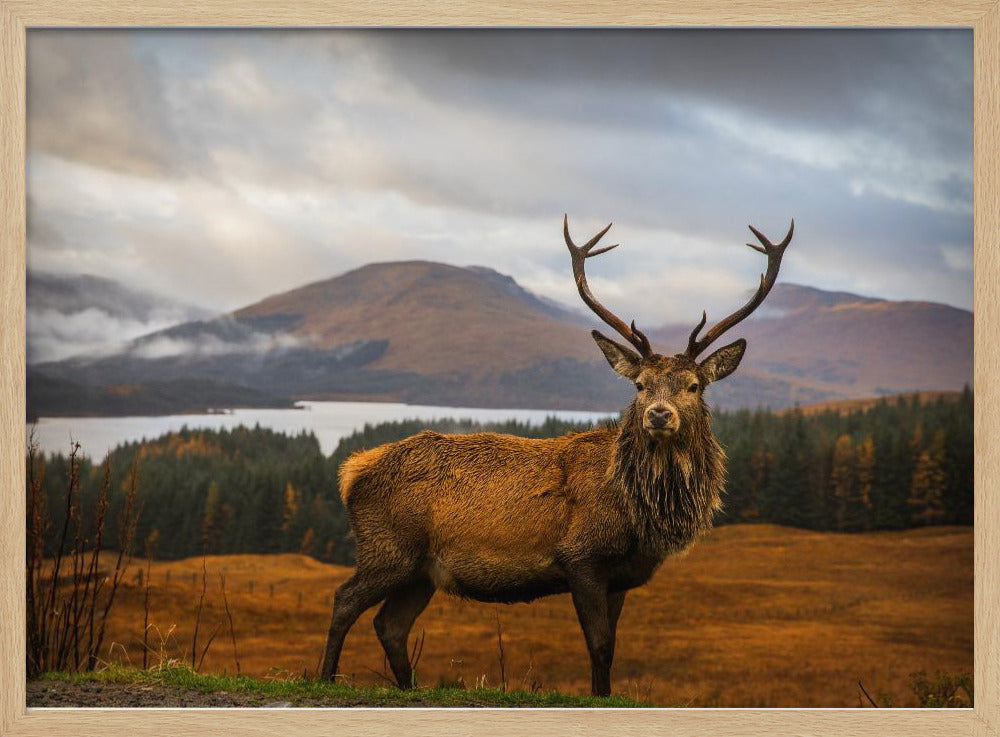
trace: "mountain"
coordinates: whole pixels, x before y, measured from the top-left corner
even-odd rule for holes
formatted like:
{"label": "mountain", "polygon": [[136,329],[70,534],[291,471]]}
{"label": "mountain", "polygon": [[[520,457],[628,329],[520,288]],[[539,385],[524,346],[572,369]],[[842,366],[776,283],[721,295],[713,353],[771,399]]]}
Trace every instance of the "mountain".
{"label": "mountain", "polygon": [[110,279],[88,275],[64,276],[29,270],[26,283],[27,301],[27,358],[29,364],[60,359],[76,354],[105,352],[133,338],[180,322],[208,317],[211,313],[205,309],[163,296],[145,293],[130,289]]}
{"label": "mountain", "polygon": [[[529,407],[614,410],[628,402],[632,387],[612,373],[588,333],[598,319],[537,298],[510,278],[489,269],[410,261],[374,264],[267,298],[219,318],[187,322],[137,338],[113,356],[77,358],[32,366],[32,375],[95,387],[156,383],[160,388],[180,379],[221,381],[274,397],[375,400],[460,406]],[[955,390],[972,381],[972,312],[926,302],[896,302],[779,283],[761,311],[722,339],[748,338],[749,348],[739,372],[709,390],[709,402],[725,407],[787,406],[920,390]],[[648,332],[655,347],[666,353],[683,349],[692,325],[670,325]]]}
{"label": "mountain", "polygon": [[519,286],[512,278],[483,267],[463,268],[422,261],[371,264],[342,275],[265,299],[233,313],[238,320],[282,317],[295,323],[289,333],[318,347],[327,349],[361,340],[387,340],[387,350],[369,366],[373,369],[416,372],[423,375],[466,373],[478,376],[492,373],[491,366],[521,369],[542,360],[568,358],[585,361],[594,359],[593,343],[584,331],[566,328],[587,323],[577,314],[542,300]]}

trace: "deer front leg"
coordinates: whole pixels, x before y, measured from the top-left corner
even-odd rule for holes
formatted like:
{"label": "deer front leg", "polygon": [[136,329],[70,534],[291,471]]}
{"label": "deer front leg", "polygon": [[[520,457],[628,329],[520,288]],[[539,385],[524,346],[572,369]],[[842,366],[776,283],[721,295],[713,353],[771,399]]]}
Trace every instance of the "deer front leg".
{"label": "deer front leg", "polygon": [[609,598],[606,586],[594,580],[587,580],[576,583],[571,590],[573,603],[585,638],[591,662],[592,678],[592,695],[597,696],[610,696],[610,673],[614,651],[614,635],[609,614]]}
{"label": "deer front leg", "polygon": [[332,616],[320,672],[322,679],[332,680],[336,678],[342,648],[348,632],[362,613],[387,597],[398,586],[404,582],[407,572],[400,568],[393,569],[385,568],[359,568],[351,578],[338,588],[335,598]]}

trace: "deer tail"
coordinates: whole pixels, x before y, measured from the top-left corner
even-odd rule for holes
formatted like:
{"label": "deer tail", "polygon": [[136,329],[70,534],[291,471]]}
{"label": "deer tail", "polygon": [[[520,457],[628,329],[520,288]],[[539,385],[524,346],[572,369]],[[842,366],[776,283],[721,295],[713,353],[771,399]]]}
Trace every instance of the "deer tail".
{"label": "deer tail", "polygon": [[346,506],[353,487],[357,479],[374,466],[390,446],[384,445],[375,448],[356,452],[347,458],[340,466],[338,476],[340,494]]}

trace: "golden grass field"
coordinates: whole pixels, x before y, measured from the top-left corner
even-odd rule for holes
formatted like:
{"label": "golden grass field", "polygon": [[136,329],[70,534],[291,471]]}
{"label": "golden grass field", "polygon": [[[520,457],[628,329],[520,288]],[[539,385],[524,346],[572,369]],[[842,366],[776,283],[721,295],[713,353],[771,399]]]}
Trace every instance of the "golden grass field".
{"label": "golden grass field", "polygon": [[[857,534],[818,533],[769,525],[739,525],[716,529],[683,557],[667,561],[648,586],[629,593],[620,623],[612,691],[665,706],[718,707],[859,707],[859,679],[880,705],[916,706],[908,675],[916,671],[973,671],[973,528],[931,528],[901,532]],[[207,557],[207,591],[200,624],[198,657],[211,634],[217,630],[201,672],[235,672],[235,661],[221,594],[220,573],[224,573],[243,674],[278,677],[316,673],[325,637],[334,589],[351,574],[351,568],[324,564],[298,554]],[[590,676],[587,652],[568,596],[549,597],[530,604],[496,605],[460,600],[438,593],[416,624],[413,635],[425,637],[417,674],[422,685],[452,683],[499,685],[498,620],[502,633],[507,686],[587,694]],[[150,666],[171,658],[190,663],[191,639],[202,582],[202,558],[151,563]],[[146,562],[132,561],[109,622],[104,656],[113,661],[142,665],[143,589],[136,578]],[[357,684],[379,683],[387,669],[371,624],[374,608],[361,618],[348,637],[340,667]]]}

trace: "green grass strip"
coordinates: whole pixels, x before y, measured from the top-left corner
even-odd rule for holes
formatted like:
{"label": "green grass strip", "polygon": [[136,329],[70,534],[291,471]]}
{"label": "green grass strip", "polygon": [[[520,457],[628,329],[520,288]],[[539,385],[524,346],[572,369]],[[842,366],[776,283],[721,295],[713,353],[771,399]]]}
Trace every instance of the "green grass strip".
{"label": "green grass strip", "polygon": [[198,674],[185,666],[174,665],[146,671],[115,666],[94,672],[73,674],[65,673],[43,673],[38,680],[74,683],[96,682],[161,686],[183,691],[246,694],[259,697],[261,701],[285,701],[297,706],[352,705],[363,706],[482,707],[647,708],[652,705],[621,696],[602,698],[587,696],[575,696],[553,691],[504,691],[499,688],[460,689],[456,688],[417,688],[405,691],[392,687],[356,687],[341,683],[299,677],[268,679],[257,679],[245,676]]}

